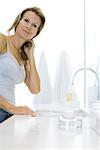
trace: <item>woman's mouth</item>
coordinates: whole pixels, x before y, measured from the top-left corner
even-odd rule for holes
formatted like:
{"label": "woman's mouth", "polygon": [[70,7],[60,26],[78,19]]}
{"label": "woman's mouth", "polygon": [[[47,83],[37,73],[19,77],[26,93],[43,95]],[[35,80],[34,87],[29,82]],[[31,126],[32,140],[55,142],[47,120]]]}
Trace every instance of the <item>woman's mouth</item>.
{"label": "woman's mouth", "polygon": [[23,30],[26,34],[30,34],[30,32],[28,31],[23,29]]}

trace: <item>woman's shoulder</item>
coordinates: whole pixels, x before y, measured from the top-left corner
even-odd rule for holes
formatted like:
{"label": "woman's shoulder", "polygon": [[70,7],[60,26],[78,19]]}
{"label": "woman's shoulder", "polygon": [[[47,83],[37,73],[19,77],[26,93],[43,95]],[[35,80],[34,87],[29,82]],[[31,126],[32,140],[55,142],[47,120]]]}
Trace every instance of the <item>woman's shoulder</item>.
{"label": "woman's shoulder", "polygon": [[4,52],[6,50],[7,40],[7,36],[1,33],[0,34],[0,52]]}

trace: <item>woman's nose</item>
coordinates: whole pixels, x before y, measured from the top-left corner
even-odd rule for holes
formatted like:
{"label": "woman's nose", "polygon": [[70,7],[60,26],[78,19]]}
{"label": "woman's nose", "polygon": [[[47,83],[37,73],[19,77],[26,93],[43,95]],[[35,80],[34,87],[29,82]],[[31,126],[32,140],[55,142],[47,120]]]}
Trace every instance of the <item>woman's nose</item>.
{"label": "woman's nose", "polygon": [[30,22],[27,26],[28,29],[31,29],[32,26]]}

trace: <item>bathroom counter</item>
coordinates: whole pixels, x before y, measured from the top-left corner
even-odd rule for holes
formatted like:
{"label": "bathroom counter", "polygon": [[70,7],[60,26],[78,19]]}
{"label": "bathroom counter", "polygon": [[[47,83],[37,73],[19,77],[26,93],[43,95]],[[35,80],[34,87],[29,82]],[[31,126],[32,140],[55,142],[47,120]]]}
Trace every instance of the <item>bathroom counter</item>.
{"label": "bathroom counter", "polygon": [[15,115],[10,118],[4,122],[0,124],[0,150],[68,150],[100,150],[100,137],[96,134],[94,130],[91,129],[88,123],[88,118],[84,118],[84,124],[82,128],[75,130],[77,129],[67,129],[60,126],[59,119],[59,114],[56,114],[52,112],[46,113],[40,113],[37,117],[33,117],[25,115]]}

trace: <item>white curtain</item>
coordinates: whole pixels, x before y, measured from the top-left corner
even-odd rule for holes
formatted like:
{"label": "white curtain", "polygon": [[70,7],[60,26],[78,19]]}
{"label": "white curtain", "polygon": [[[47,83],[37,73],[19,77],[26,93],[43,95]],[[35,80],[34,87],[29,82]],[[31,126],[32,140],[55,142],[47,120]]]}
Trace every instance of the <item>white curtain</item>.
{"label": "white curtain", "polygon": [[65,95],[66,97],[68,87],[71,85],[71,81],[72,77],[71,72],[71,67],[69,58],[66,52],[64,51],[62,51],[59,58],[56,70],[55,78],[54,83],[52,88],[51,83],[49,76],[48,69],[49,69],[47,63],[45,56],[45,54],[43,51],[40,57],[39,68],[39,73],[41,81],[41,89],[40,93],[35,96],[33,100],[35,108],[41,110],[39,109],[56,110],[61,110],[61,106],[63,103]]}
{"label": "white curtain", "polygon": [[63,102],[65,95],[66,97],[67,91],[68,89],[71,84],[72,77],[71,72],[71,68],[70,61],[68,55],[65,51],[62,51],[59,58],[56,71],[54,83],[53,92],[54,101],[57,103],[59,103]]}
{"label": "white curtain", "polygon": [[48,67],[44,51],[42,51],[40,58],[39,64],[38,69],[39,67],[39,74],[41,82],[41,86],[40,93],[34,96],[33,102],[35,109],[46,109],[44,108],[48,109],[48,107],[51,103],[52,105],[52,88],[50,79],[48,71]]}

